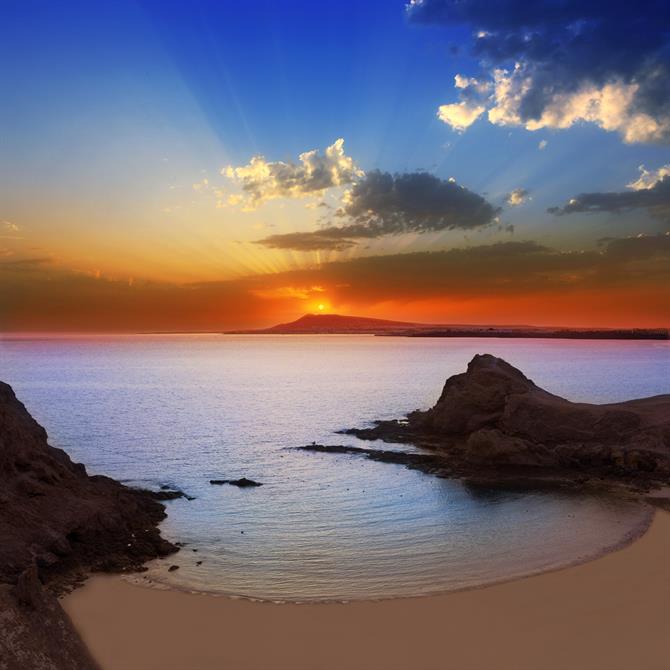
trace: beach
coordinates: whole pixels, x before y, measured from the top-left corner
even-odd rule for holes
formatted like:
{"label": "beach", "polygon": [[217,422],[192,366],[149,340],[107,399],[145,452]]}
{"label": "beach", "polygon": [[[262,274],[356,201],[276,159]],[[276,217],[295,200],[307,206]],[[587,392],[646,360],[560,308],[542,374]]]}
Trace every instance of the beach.
{"label": "beach", "polygon": [[484,588],[429,597],[334,604],[273,604],[137,586],[117,576],[96,576],[61,601],[102,670],[211,670],[228,667],[237,670],[432,669],[455,668],[459,670],[667,670],[670,666],[670,512],[658,511],[648,531],[633,544],[588,563]]}

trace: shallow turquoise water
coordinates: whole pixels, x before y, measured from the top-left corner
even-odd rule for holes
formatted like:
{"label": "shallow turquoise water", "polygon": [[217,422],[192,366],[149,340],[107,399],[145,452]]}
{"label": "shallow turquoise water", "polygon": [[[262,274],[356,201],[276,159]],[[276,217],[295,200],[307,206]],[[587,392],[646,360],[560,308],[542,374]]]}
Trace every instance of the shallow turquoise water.
{"label": "shallow turquoise water", "polygon": [[[150,578],[180,587],[279,600],[346,599],[417,595],[482,584],[584,560],[618,544],[643,524],[647,513],[637,506],[593,496],[480,492],[394,465],[370,462],[353,457],[303,453],[286,448],[311,442],[358,444],[354,438],[333,434],[340,428],[364,424],[371,419],[397,417],[435,402],[447,376],[463,371],[473,354],[487,352],[502,356],[548,390],[575,400],[610,402],[670,391],[670,349],[666,343],[539,340],[413,339],[342,336],[186,336],[181,335],[49,340],[0,340],[0,378],[12,384],[33,415],[47,428],[51,441],[93,471],[147,486],[176,485],[197,499],[170,501],[164,535],[189,544],[175,557],[151,565]],[[208,484],[209,479],[242,476],[264,482],[264,487],[246,490]],[[180,564],[180,570],[167,574],[170,563]]]}

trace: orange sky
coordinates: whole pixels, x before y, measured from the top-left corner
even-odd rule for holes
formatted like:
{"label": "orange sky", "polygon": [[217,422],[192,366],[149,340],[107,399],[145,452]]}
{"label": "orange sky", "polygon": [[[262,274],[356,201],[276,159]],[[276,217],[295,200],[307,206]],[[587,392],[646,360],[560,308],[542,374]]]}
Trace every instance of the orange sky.
{"label": "orange sky", "polygon": [[358,1],[278,3],[206,2],[194,13],[188,3],[38,2],[0,3],[0,128],[0,331],[188,331],[250,328],[290,321],[322,305],[327,312],[426,322],[617,327],[670,327],[670,123],[667,27],[637,6],[548,2],[551,11],[516,12],[516,3],[430,0],[391,3]]}
{"label": "orange sky", "polygon": [[590,252],[561,252],[530,242],[506,242],[438,252],[364,257],[296,270],[257,275],[217,282],[179,283],[118,280],[67,270],[41,258],[0,266],[0,280],[5,289],[0,296],[0,319],[4,331],[167,331],[218,330],[266,326],[292,320],[307,312],[316,312],[320,303],[329,312],[438,323],[476,323],[616,327],[668,327],[670,323],[670,235],[661,235],[650,238],[634,238]]}

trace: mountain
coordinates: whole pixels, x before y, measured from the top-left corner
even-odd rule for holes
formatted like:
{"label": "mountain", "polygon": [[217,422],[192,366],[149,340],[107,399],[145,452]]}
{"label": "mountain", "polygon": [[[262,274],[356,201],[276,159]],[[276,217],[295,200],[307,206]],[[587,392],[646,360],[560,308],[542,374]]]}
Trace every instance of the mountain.
{"label": "mountain", "polygon": [[306,314],[295,321],[289,323],[279,324],[266,329],[241,331],[233,331],[237,334],[370,334],[397,332],[430,328],[434,326],[409,322],[394,321],[371,318],[333,314]]}
{"label": "mountain", "polygon": [[276,325],[265,329],[228,331],[224,334],[276,334],[364,334],[415,337],[485,337],[508,338],[557,338],[580,339],[651,339],[666,340],[670,338],[667,329],[632,329],[574,328],[515,325],[428,324],[333,314],[306,314],[295,321]]}

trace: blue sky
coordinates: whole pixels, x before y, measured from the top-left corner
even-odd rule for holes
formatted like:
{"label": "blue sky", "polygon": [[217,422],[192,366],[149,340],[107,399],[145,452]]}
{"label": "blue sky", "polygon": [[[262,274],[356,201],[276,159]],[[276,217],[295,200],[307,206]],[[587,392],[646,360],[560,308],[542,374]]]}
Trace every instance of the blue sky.
{"label": "blue sky", "polygon": [[[148,279],[207,280],[301,267],[324,261],[408,250],[428,251],[528,238],[567,251],[594,247],[602,237],[665,234],[669,220],[645,206],[618,208],[597,204],[595,213],[576,206],[558,216],[548,213],[584,193],[625,193],[643,165],[654,175],[670,162],[662,97],[650,114],[657,126],[629,140],[635,106],[615,99],[616,128],[603,130],[605,110],[595,121],[574,116],[580,90],[597,97],[611,84],[615,96],[631,93],[643,75],[606,56],[607,39],[628,19],[626,15],[602,21],[607,3],[557,3],[563,13],[549,26],[534,18],[518,19],[523,3],[506,0],[489,12],[474,0],[456,11],[448,0],[425,0],[409,10],[404,1],[166,2],[44,2],[9,0],[1,4],[0,74],[2,145],[0,156],[0,219],[21,230],[21,235],[5,235],[1,249],[9,259],[40,255],[73,269],[111,276],[143,275]],[[242,167],[259,154],[269,163],[299,164],[299,154],[312,150],[323,152],[339,138],[361,173],[333,190],[320,188],[311,195],[334,202],[347,187],[375,169],[393,174],[429,173],[446,182],[451,178],[501,211],[482,226],[434,220],[399,224],[389,233],[371,234],[369,220],[361,242],[316,254],[303,248],[253,246],[241,253],[239,243],[250,245],[270,234],[308,233],[345,222],[320,218],[307,192],[272,198],[243,212],[228,204],[230,194],[256,185],[230,182],[220,172],[227,166]],[[521,29],[561,40],[574,25],[595,26],[592,41],[609,70],[596,72],[570,61],[557,75],[539,130],[528,130],[534,119],[518,115],[513,98],[493,103],[500,90],[492,84],[496,68],[514,68],[514,58],[495,61],[493,48],[479,49],[477,41],[518,36]],[[650,33],[648,54],[638,41],[610,46],[630,51],[630,63],[647,62],[650,53],[660,64],[657,89],[667,88],[667,44],[648,24],[638,29]],[[524,64],[527,81],[540,82],[552,60],[523,47],[513,56]],[[452,109],[457,104],[484,110],[466,127],[457,128],[437,116],[442,105]],[[514,189],[525,192],[521,206],[508,206],[504,200]],[[511,116],[497,124],[486,119],[495,106]],[[646,2],[652,20],[663,3]],[[574,84],[562,85],[567,75],[574,76]],[[468,83],[455,87],[456,75]]]}

